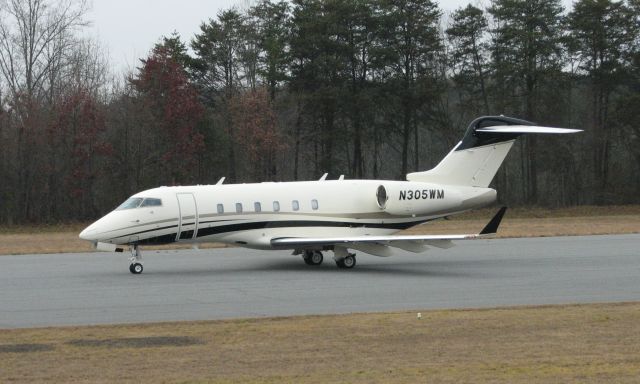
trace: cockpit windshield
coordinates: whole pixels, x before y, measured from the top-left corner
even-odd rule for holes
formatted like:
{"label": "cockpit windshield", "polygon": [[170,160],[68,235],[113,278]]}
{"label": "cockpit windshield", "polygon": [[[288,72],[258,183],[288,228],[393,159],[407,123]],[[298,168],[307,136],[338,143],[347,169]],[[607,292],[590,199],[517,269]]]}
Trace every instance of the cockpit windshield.
{"label": "cockpit windshield", "polygon": [[116,210],[121,210],[137,208],[142,203],[143,199],[144,198],[129,198],[123,203],[118,207],[117,206]]}
{"label": "cockpit windshield", "polygon": [[128,199],[118,207],[117,206],[116,210],[121,210],[132,209],[140,207],[155,207],[163,205],[161,199],[155,198],[147,198],[133,197]]}
{"label": "cockpit windshield", "polygon": [[161,206],[162,204],[161,199],[153,198],[145,198],[140,207],[152,207]]}

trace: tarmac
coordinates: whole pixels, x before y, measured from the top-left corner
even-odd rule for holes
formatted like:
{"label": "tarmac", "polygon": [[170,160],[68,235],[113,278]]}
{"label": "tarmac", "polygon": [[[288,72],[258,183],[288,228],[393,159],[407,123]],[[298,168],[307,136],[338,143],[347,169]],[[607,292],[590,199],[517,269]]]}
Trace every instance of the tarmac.
{"label": "tarmac", "polygon": [[640,234],[628,235],[498,239],[459,241],[456,247],[447,250],[431,249],[422,255],[400,251],[394,257],[382,258],[358,253],[356,268],[349,270],[337,269],[328,251],[321,266],[309,266],[288,251],[260,251],[236,248],[166,251],[143,251],[145,271],[139,276],[129,273],[128,253],[91,253],[0,256],[0,329],[14,328],[266,317],[411,310],[475,308],[555,304],[640,301]]}

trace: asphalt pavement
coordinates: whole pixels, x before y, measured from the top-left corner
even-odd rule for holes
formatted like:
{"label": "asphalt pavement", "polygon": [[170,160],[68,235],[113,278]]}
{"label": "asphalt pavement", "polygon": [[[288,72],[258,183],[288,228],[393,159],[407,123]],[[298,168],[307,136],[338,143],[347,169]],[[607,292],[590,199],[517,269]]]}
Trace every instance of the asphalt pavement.
{"label": "asphalt pavement", "polygon": [[456,247],[446,250],[432,249],[422,255],[402,251],[388,259],[358,253],[358,266],[351,270],[337,269],[328,251],[321,266],[309,266],[288,251],[260,251],[237,248],[167,251],[143,251],[145,271],[139,276],[129,273],[128,253],[89,253],[0,256],[0,328],[8,328],[194,320],[409,310],[421,310],[439,308],[472,308],[525,305],[634,301],[640,300],[640,235],[627,235],[475,240],[458,242]]}

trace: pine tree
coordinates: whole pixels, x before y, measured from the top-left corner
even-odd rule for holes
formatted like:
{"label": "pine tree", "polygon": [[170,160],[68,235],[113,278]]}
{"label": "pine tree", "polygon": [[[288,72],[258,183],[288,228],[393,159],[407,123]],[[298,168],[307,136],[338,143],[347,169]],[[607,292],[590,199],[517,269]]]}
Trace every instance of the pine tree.
{"label": "pine tree", "polygon": [[580,0],[574,4],[574,9],[568,16],[569,27],[574,48],[582,60],[581,68],[586,75],[590,86],[590,128],[594,138],[593,149],[594,178],[599,192],[598,202],[603,202],[604,194],[609,184],[611,149],[614,133],[615,122],[611,121],[610,113],[613,96],[618,87],[626,81],[635,39],[637,38],[637,14],[623,2],[616,2],[609,0]]}
{"label": "pine tree", "polygon": [[[486,35],[488,31],[488,23],[482,10],[470,4],[457,10],[452,15],[452,21],[446,32],[452,49],[450,53],[454,74],[453,79],[461,93],[460,104],[465,106],[465,110],[477,115],[481,110],[484,115],[489,114],[489,104],[487,88],[487,78],[488,72]],[[477,105],[480,100],[481,106]]]}
{"label": "pine tree", "polygon": [[[559,0],[494,0],[488,10],[494,20],[494,26],[491,31],[493,38],[491,49],[496,88],[493,92],[497,95],[496,106],[505,108],[502,113],[521,116],[530,121],[536,121],[544,116],[541,110],[544,87],[556,87],[555,83],[545,84],[545,79],[549,78],[548,74],[561,71],[562,53],[561,45],[563,8]],[[538,200],[537,160],[536,138],[528,135],[522,142],[521,161],[522,182],[525,201],[534,204]]]}

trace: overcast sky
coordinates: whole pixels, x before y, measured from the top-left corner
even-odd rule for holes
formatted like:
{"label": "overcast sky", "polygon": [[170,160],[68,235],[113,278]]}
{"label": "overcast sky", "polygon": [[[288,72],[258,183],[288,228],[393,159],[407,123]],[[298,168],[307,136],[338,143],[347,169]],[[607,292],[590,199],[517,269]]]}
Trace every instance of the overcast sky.
{"label": "overcast sky", "polygon": [[[215,17],[219,11],[236,5],[242,8],[246,6],[251,0],[92,0],[92,8],[87,16],[92,25],[89,31],[108,49],[111,62],[115,71],[121,71],[135,68],[138,64],[138,59],[146,56],[149,51],[161,36],[168,36],[174,31],[179,32],[184,42],[188,42],[199,31],[199,27],[202,22]],[[468,3],[479,4],[479,0],[440,0],[440,6],[446,13]],[[565,6],[571,3],[571,0],[564,0]]]}
{"label": "overcast sky", "polygon": [[91,10],[86,17],[92,24],[90,29],[98,40],[108,49],[111,62],[116,70],[122,70],[131,69],[138,66],[138,59],[146,56],[155,43],[163,36],[168,36],[174,31],[179,32],[184,41],[188,42],[198,30],[202,22],[215,17],[219,10],[244,4],[244,0],[93,0]]}

